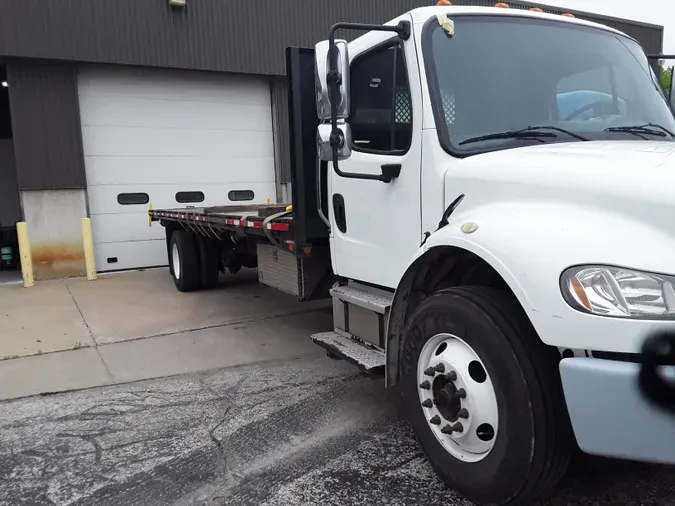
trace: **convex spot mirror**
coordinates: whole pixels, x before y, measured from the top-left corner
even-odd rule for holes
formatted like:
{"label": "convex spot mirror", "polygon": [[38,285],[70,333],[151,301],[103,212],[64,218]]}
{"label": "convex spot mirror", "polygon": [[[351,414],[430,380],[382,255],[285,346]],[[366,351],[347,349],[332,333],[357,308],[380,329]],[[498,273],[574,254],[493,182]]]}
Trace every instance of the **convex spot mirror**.
{"label": "convex spot mirror", "polygon": [[[331,105],[328,84],[329,58],[329,42],[326,40],[316,44],[315,49],[315,81],[317,112],[318,117],[320,121],[326,121],[331,119],[330,109]],[[349,65],[348,46],[345,40],[340,39],[335,41],[337,53],[337,71],[340,75],[339,96],[337,106],[337,119],[347,119],[349,111]]]}
{"label": "convex spot mirror", "polygon": [[[330,124],[320,124],[317,130],[317,139],[318,155],[320,160],[329,162],[333,161],[333,154],[330,139],[332,128]],[[341,122],[338,126],[339,132],[338,155],[338,160],[345,160],[351,156],[351,130],[349,125]]]}

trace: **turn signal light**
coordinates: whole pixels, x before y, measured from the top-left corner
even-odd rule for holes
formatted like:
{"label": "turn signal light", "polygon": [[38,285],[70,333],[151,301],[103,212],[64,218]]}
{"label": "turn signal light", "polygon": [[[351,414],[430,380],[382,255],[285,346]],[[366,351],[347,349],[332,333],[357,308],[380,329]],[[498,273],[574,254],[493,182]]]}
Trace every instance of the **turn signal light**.
{"label": "turn signal light", "polygon": [[496,3],[495,6],[497,8],[510,8],[510,7],[507,3],[499,2],[500,3]]}
{"label": "turn signal light", "polygon": [[566,17],[575,18],[575,16],[573,14],[569,13],[563,13],[562,16]]}
{"label": "turn signal light", "polygon": [[435,5],[440,6],[452,6],[452,3],[448,0],[438,0],[437,4]]}
{"label": "turn signal light", "polygon": [[534,7],[536,8],[531,8],[530,11],[536,12],[543,13],[543,10],[540,8]]}

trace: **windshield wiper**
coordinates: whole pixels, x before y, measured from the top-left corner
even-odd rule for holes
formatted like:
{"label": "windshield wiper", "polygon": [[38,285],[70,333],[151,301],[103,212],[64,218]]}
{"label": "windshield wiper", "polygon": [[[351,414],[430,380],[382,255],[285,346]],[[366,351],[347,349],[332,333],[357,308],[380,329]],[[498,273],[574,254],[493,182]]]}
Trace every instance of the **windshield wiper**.
{"label": "windshield wiper", "polygon": [[520,139],[532,139],[544,142],[541,138],[553,138],[558,137],[558,134],[551,132],[543,132],[540,130],[552,130],[563,133],[582,141],[588,141],[589,139],[573,132],[554,126],[530,126],[523,129],[496,133],[470,138],[460,142],[459,145],[488,140],[499,139],[507,139],[511,138]]}
{"label": "windshield wiper", "polygon": [[608,132],[620,132],[631,133],[643,137],[644,134],[662,137],[670,136],[671,138],[675,139],[675,134],[661,125],[652,123],[648,123],[643,125],[610,127],[604,130]]}
{"label": "windshield wiper", "polygon": [[548,126],[543,125],[539,126],[531,126],[524,130],[532,131],[533,130],[552,130],[566,134],[581,141],[589,141],[590,139],[586,137],[563,128],[554,126]]}

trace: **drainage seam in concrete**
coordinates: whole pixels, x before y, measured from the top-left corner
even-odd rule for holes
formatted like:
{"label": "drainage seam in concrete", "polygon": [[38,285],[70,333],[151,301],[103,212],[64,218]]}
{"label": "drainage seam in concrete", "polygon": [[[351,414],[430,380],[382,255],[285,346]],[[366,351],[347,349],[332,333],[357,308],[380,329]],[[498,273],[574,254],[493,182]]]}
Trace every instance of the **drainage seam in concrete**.
{"label": "drainage seam in concrete", "polygon": [[[66,281],[64,285],[68,291],[77,309],[88,332],[90,338],[94,344],[93,347],[103,366],[110,381],[114,382],[114,378],[108,366],[100,352],[98,348],[99,346],[94,334],[84,315],[71,290]],[[75,351],[73,350],[59,350],[62,351]]]}
{"label": "drainage seam in concrete", "polygon": [[[95,338],[91,335],[92,341],[95,343],[93,347],[88,345],[75,349],[67,349],[50,351],[39,354],[24,355],[11,359],[0,360],[0,364],[6,360],[18,360],[26,358],[72,352],[90,348],[94,348],[102,361],[107,372],[112,379],[113,377],[109,370],[105,361],[100,353],[99,348],[126,343],[161,337],[168,337],[174,335],[191,333],[216,328],[223,328],[245,323],[251,323],[273,319],[325,311],[325,309],[314,309],[298,311],[262,317],[251,318],[204,326],[203,327],[156,334],[148,336],[142,336],[105,343],[98,344]],[[84,322],[91,334],[91,330],[82,316]]]}
{"label": "drainage seam in concrete", "polygon": [[247,323],[253,323],[277,318],[281,318],[326,311],[326,308],[320,309],[315,309],[301,310],[278,314],[260,317],[243,318],[243,319],[208,325],[200,327],[155,334],[147,336],[140,336],[102,344],[99,346],[106,346],[110,344],[114,344],[124,342],[130,342],[154,338],[161,337],[165,337],[180,334],[186,334],[216,328],[227,327]]}

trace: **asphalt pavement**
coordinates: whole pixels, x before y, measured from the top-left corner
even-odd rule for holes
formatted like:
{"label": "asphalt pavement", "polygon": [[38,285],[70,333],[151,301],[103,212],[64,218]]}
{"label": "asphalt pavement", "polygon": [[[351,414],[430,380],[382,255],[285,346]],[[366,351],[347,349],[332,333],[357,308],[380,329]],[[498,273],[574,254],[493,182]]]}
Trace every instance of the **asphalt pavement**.
{"label": "asphalt pavement", "polygon": [[[324,358],[308,357],[282,362],[269,362],[159,379],[0,402],[0,504],[117,505],[213,504],[222,505],[392,505],[438,505],[463,506],[469,504],[439,482],[421,453],[401,412],[397,391],[384,389],[382,380],[363,376],[348,364]],[[675,468],[584,457],[575,462],[572,472],[555,497],[544,503],[548,506],[575,505],[675,505]],[[625,437],[640,437],[639,433],[627,433]]]}

